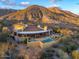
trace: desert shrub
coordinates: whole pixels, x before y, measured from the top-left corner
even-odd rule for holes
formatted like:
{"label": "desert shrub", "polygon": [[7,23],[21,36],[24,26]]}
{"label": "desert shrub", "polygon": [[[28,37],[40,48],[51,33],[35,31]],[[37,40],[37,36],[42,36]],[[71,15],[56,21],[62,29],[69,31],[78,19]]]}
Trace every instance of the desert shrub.
{"label": "desert shrub", "polygon": [[[66,52],[69,53],[70,53],[74,50],[78,49],[79,48],[79,44],[77,44],[78,39],[75,38],[79,38],[78,37],[74,35],[74,36],[67,37],[63,38],[63,40],[58,44],[63,44],[62,48],[61,49]],[[74,40],[75,40],[75,41],[74,42]]]}
{"label": "desert shrub", "polygon": [[27,39],[28,41],[27,37],[23,42],[23,43],[27,44]]}
{"label": "desert shrub", "polygon": [[7,27],[12,25],[10,21],[5,19],[1,21],[2,26],[7,26]]}
{"label": "desert shrub", "polygon": [[78,47],[76,44],[72,43],[70,44],[64,44],[62,48],[61,49],[66,52],[69,53],[73,52],[72,51],[77,49]]}
{"label": "desert shrub", "polygon": [[1,32],[0,35],[0,42],[8,42],[6,41],[10,39],[9,36],[10,33],[8,32]]}
{"label": "desert shrub", "polygon": [[74,50],[76,51],[72,51],[72,59],[79,59],[79,50]]}
{"label": "desert shrub", "polygon": [[40,58],[41,59],[69,59],[69,56],[63,51],[57,48],[50,47],[45,49],[44,50]]}
{"label": "desert shrub", "polygon": [[72,38],[77,38],[78,40],[79,36],[79,33],[74,34],[76,35],[72,35]]}
{"label": "desert shrub", "polygon": [[0,25],[0,32],[2,32],[2,27]]}
{"label": "desert shrub", "polygon": [[52,30],[56,33],[60,33],[60,27],[57,27]]}

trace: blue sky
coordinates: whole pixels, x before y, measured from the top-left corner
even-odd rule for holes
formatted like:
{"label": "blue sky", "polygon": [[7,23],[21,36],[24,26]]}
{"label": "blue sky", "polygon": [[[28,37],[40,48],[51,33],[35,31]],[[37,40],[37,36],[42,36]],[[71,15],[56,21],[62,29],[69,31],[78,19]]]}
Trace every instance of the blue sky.
{"label": "blue sky", "polygon": [[39,5],[47,7],[51,7],[56,6],[62,8],[62,9],[71,11],[77,14],[79,14],[79,0],[0,0],[0,8],[7,8],[18,9],[22,9],[26,8],[31,5]]}

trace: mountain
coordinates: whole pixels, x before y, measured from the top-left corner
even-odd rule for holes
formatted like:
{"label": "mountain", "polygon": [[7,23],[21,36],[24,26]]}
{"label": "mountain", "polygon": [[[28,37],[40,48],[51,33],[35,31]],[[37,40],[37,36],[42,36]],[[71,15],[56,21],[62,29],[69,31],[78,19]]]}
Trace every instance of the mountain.
{"label": "mountain", "polygon": [[[79,26],[79,19],[78,21],[79,17],[79,16],[69,11],[63,10],[61,10],[61,9],[57,7],[52,7],[54,8],[49,8],[50,11],[51,9],[51,11],[61,15],[59,18],[63,21],[65,21],[69,23],[75,24]],[[69,20],[70,20],[70,21],[69,22]]]}
{"label": "mountain", "polygon": [[18,10],[10,9],[0,9],[0,16],[3,16],[16,11]]}
{"label": "mountain", "polygon": [[63,14],[68,15],[74,17],[79,17],[79,15],[77,15],[71,12],[66,10],[62,10],[58,7],[51,7],[47,9],[51,10],[53,12]]}
{"label": "mountain", "polygon": [[64,28],[64,27],[73,29],[77,29],[78,31],[79,25],[79,19],[78,15],[74,14],[71,12],[63,10],[57,7],[46,8],[42,6],[34,5],[30,6],[28,8],[21,10],[20,10],[16,12],[11,13],[4,16],[0,17],[0,19],[4,19],[14,21],[17,23],[20,22],[28,23],[31,22],[34,24],[39,23],[51,24],[53,24],[49,26],[55,27],[53,26],[56,25],[57,25]]}

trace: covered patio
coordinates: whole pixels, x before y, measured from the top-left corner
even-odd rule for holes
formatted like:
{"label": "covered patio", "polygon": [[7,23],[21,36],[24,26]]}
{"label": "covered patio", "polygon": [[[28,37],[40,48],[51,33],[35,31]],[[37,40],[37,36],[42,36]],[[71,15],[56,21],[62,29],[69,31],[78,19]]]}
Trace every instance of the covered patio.
{"label": "covered patio", "polygon": [[39,31],[17,31],[16,34],[20,37],[24,37],[35,38],[39,38],[43,37],[50,36],[50,30],[45,30],[47,31],[41,30]]}

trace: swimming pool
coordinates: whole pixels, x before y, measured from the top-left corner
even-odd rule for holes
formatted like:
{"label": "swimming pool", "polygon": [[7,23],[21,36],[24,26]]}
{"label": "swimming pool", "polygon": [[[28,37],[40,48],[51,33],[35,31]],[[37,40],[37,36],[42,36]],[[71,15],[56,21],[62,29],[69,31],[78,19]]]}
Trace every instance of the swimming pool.
{"label": "swimming pool", "polygon": [[50,42],[55,40],[49,37],[46,37],[45,39],[41,41],[41,42],[45,43]]}

